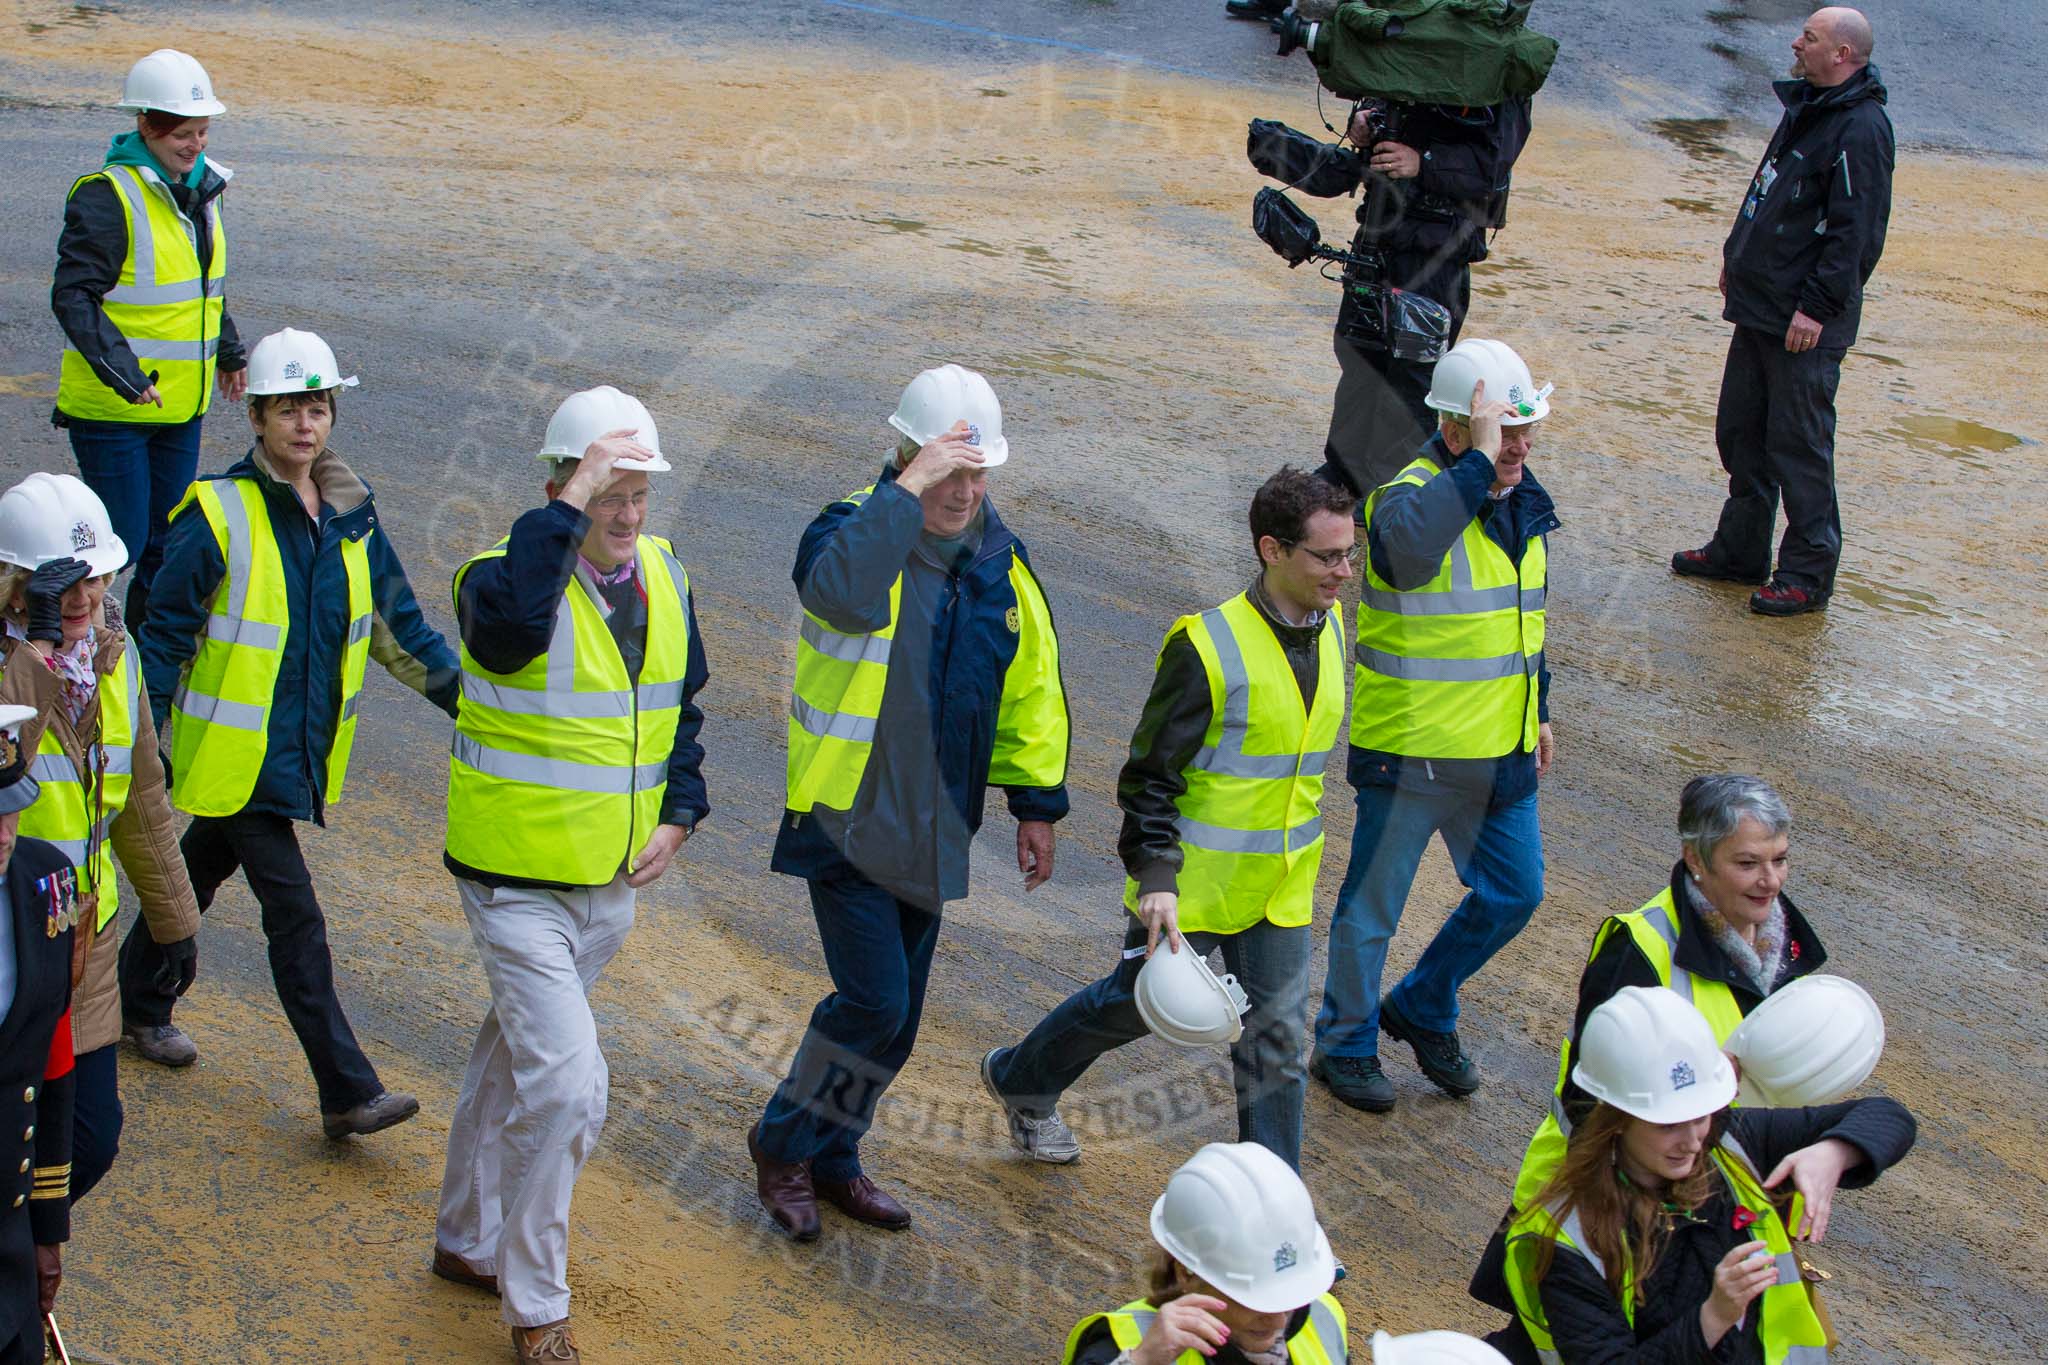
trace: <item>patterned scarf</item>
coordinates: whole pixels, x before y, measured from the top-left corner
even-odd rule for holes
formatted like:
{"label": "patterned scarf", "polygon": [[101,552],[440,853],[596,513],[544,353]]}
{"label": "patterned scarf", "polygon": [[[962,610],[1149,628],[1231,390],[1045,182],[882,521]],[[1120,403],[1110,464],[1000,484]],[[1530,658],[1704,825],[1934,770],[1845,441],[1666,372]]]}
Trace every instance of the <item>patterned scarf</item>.
{"label": "patterned scarf", "polygon": [[1763,923],[1757,927],[1753,946],[1711,903],[1688,876],[1684,888],[1693,910],[1738,971],[1751,983],[1757,995],[1768,996],[1782,976],[1787,965],[1785,950],[1788,936],[1786,915],[1781,901],[1775,899]]}
{"label": "patterned scarf", "polygon": [[[45,660],[48,667],[58,675],[62,688],[62,703],[69,721],[74,728],[96,703],[99,676],[95,667],[99,628],[90,626],[85,637],[73,646],[44,647],[48,650]],[[5,622],[6,637],[25,642],[27,637],[21,627],[11,620]]]}

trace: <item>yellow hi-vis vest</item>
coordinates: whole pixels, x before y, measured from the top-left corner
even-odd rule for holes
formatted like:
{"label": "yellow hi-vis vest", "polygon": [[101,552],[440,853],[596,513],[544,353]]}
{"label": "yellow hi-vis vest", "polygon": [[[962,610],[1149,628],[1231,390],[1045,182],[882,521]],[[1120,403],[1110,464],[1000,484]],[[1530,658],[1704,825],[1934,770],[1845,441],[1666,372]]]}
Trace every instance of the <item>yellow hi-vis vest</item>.
{"label": "yellow hi-vis vest", "polygon": [[[1767,1365],[1824,1365],[1828,1358],[1826,1330],[1815,1311],[1787,1228],[1738,1141],[1726,1136],[1710,1154],[1740,1204],[1757,1216],[1750,1229],[1753,1240],[1762,1240],[1778,1266],[1778,1280],[1761,1295],[1759,1337]],[[1505,1274],[1520,1319],[1545,1365],[1566,1365],[1547,1329],[1534,1273],[1541,1240],[1555,1237],[1559,1254],[1582,1255],[1604,1279],[1607,1270],[1589,1247],[1576,1208],[1559,1223],[1554,1209],[1532,1208],[1519,1215],[1509,1227]],[[1622,1308],[1633,1327],[1636,1304],[1633,1265],[1624,1266]],[[1702,1302],[1712,1284],[1699,1285]]]}
{"label": "yellow hi-vis vest", "polygon": [[[1312,1303],[1300,1329],[1286,1341],[1291,1365],[1344,1365],[1348,1360],[1347,1324],[1343,1307],[1327,1292]],[[1107,1323],[1114,1343],[1126,1352],[1138,1346],[1160,1311],[1147,1300],[1137,1300],[1109,1313],[1094,1314],[1082,1319],[1069,1334],[1061,1365],[1072,1365],[1084,1338],[1097,1323]],[[1174,1365],[1202,1365],[1206,1358],[1192,1348],[1178,1356]]]}
{"label": "yellow hi-vis vest", "polygon": [[81,774],[56,738],[53,727],[46,726],[28,772],[41,784],[38,800],[21,814],[20,833],[54,842],[79,871],[84,890],[98,894],[96,933],[116,917],[119,905],[118,881],[108,829],[125,808],[132,780],[135,721],[141,702],[140,660],[131,636],[114,671],[101,679],[98,689],[99,737],[96,752],[88,754],[88,762],[99,765],[91,780]]}
{"label": "yellow hi-vis vest", "polygon": [[[1519,566],[1485,533],[1477,516],[1468,523],[1430,582],[1416,589],[1398,590],[1377,575],[1367,557],[1359,607],[1350,742],[1357,747],[1420,758],[1491,758],[1536,747],[1539,725],[1539,678],[1543,661],[1548,554],[1542,536],[1529,541]],[[1420,457],[1367,500],[1367,526],[1386,488],[1424,484],[1441,471],[1433,461]]]}
{"label": "yellow hi-vis vest", "polygon": [[[802,814],[820,806],[843,813],[853,807],[872,751],[901,607],[902,574],[890,588],[888,620],[881,630],[844,634],[807,610],[800,626],[792,700],[787,728],[786,808]],[[1030,568],[1012,548],[1007,578],[1016,600],[1008,621],[1017,638],[1017,650],[1004,676],[987,782],[1000,787],[1051,788],[1064,783],[1069,742],[1069,725],[1059,667],[1059,647],[1048,604]],[[858,507],[875,491],[872,484],[840,500]]]}
{"label": "yellow hi-vis vest", "polygon": [[[1609,917],[1597,932],[1588,961],[1594,959],[1615,931],[1625,930],[1656,973],[1659,983],[1676,991],[1697,1007],[1713,1029],[1718,1042],[1725,1043],[1744,1015],[1729,985],[1673,966],[1679,938],[1679,920],[1670,886],[1662,892],[1635,912]],[[1563,1161],[1571,1123],[1562,1103],[1569,1072],[1570,1039],[1561,1047],[1560,1066],[1549,1113],[1531,1138],[1514,1188],[1513,1207],[1524,1210]]]}
{"label": "yellow hi-vis vest", "polygon": [[[1178,879],[1178,925],[1186,932],[1238,933],[1266,919],[1283,927],[1309,924],[1324,841],[1320,808],[1327,756],[1339,733],[1344,706],[1341,612],[1332,607],[1319,635],[1319,675],[1313,705],[1307,709],[1285,650],[1247,595],[1242,593],[1218,607],[1178,620],[1168,634],[1183,630],[1206,668],[1212,713],[1203,743],[1185,776],[1187,787],[1177,804],[1183,864]],[[1135,913],[1138,883],[1127,876],[1124,904]]]}
{"label": "yellow hi-vis vest", "polygon": [[[172,699],[174,805],[191,815],[224,816],[240,811],[250,798],[267,751],[267,730],[288,633],[293,628],[285,572],[263,490],[254,479],[224,478],[195,481],[171,516],[173,520],[195,502],[207,520],[227,568],[213,598],[205,631]],[[374,610],[366,548],[371,529],[340,547],[348,588],[348,628],[337,718],[324,787],[326,804],[341,800],[368,660]]]}
{"label": "yellow hi-vis vest", "polygon": [[[588,887],[607,884],[642,851],[659,823],[688,664],[688,577],[667,541],[644,535],[637,538],[636,563],[648,610],[645,652],[637,684],[630,676],[607,621],[610,611],[590,570],[581,565],[561,596],[548,649],[512,674],[493,673],[461,648],[462,698],[451,750],[446,843],[448,856],[481,872]],[[463,577],[474,564],[506,554],[507,540],[462,565],[453,582],[458,604]]]}
{"label": "yellow hi-vis vest", "polygon": [[97,178],[111,185],[126,221],[126,250],[115,286],[102,297],[101,308],[126,341],[145,375],[154,371],[163,406],[137,404],[105,383],[82,354],[67,344],[61,357],[57,407],[66,415],[80,419],[147,424],[179,424],[208,411],[224,307],[227,251],[218,195],[203,208],[210,221],[211,254],[203,279],[197,254],[196,229],[155,174],[122,164],[76,180],[70,192]]}

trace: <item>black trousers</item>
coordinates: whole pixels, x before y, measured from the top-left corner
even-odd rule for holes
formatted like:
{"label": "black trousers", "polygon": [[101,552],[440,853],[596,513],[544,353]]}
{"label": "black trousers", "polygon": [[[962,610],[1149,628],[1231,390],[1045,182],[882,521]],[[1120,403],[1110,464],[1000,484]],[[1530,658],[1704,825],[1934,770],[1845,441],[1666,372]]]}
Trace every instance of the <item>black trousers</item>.
{"label": "black trousers", "polygon": [[[37,1299],[38,1287],[32,1282],[26,1289],[29,1308],[27,1315],[9,1341],[0,1344],[0,1365],[39,1365],[46,1357],[46,1344],[42,1332],[42,1321]],[[8,1292],[20,1292],[22,1286],[6,1286]]]}
{"label": "black trousers", "polygon": [[[180,842],[201,913],[209,907],[219,886],[240,867],[259,904],[273,978],[283,1010],[301,1043],[315,1079],[323,1113],[339,1113],[382,1093],[383,1086],[359,1046],[338,999],[324,921],[292,821],[280,815],[244,812],[225,817],[195,817]],[[156,970],[164,962],[161,951],[139,919],[122,946],[120,980],[125,1021],[136,1026],[169,1024],[176,996],[156,983]]]}
{"label": "black trousers", "polygon": [[[1424,404],[1435,362],[1412,362],[1395,358],[1390,351],[1365,350],[1347,339],[1340,327],[1332,342],[1340,369],[1324,456],[1350,478],[1362,497],[1393,478],[1413,460],[1421,443],[1437,428],[1437,415]],[[1470,305],[1470,269],[1464,260],[1440,260],[1434,257],[1396,256],[1389,257],[1389,279],[1445,306],[1451,313],[1449,344],[1456,344]]]}
{"label": "black trousers", "polygon": [[1764,578],[1771,569],[1771,539],[1781,498],[1787,525],[1777,556],[1776,577],[1824,598],[1832,593],[1841,547],[1841,527],[1834,473],[1835,401],[1844,347],[1819,347],[1796,355],[1785,350],[1783,335],[1737,326],[1730,343],[1716,413],[1716,441],[1730,488],[1708,554],[1721,566],[1740,575]]}
{"label": "black trousers", "polygon": [[117,1064],[118,1044],[110,1044],[76,1056],[74,1069],[75,1083],[71,1200],[74,1205],[98,1184],[114,1163],[124,1122],[124,1110],[118,1087]]}

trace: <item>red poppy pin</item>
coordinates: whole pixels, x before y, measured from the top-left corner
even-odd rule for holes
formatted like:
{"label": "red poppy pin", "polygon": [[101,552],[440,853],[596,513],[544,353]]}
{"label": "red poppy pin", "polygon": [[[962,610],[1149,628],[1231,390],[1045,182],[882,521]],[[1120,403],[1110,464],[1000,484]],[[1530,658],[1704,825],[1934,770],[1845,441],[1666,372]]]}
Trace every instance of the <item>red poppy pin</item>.
{"label": "red poppy pin", "polygon": [[1791,960],[1796,961],[1801,957],[1801,949],[1799,943],[1795,940],[1788,945],[1788,955]]}
{"label": "red poppy pin", "polygon": [[1750,1227],[1756,1220],[1757,1214],[1749,1208],[1738,1206],[1734,1211],[1731,1217],[1731,1225],[1734,1231],[1741,1232]]}

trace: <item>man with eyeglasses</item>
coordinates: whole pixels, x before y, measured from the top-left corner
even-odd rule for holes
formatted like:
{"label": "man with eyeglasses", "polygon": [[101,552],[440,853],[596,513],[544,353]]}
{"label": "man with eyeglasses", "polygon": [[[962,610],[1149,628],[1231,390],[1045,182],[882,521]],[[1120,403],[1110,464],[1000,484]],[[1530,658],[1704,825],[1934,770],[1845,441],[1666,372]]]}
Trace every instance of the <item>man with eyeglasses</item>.
{"label": "man with eyeglasses", "polygon": [[[1553,758],[1544,657],[1547,534],[1560,526],[1551,499],[1525,467],[1537,426],[1548,412],[1549,385],[1537,388],[1520,356],[1499,340],[1466,339],[1437,362],[1428,398],[1440,426],[1409,466],[1366,500],[1367,562],[1360,600],[1348,773],[1358,796],[1351,855],[1331,921],[1329,963],[1310,1070],[1345,1104],[1374,1113],[1392,1109],[1396,1095],[1378,1060],[1378,1032],[1409,1043],[1424,1074],[1442,1091],[1461,1098],[1477,1090],[1481,1077],[1457,1037],[1458,989],[1528,922],[1544,893],[1536,785]],[[1439,833],[1468,892],[1405,978],[1383,997],[1379,988],[1386,955],[1425,847]]]}
{"label": "man with eyeglasses", "polygon": [[1320,805],[1327,754],[1338,739],[1345,705],[1340,590],[1353,573],[1355,500],[1348,491],[1307,472],[1285,467],[1260,486],[1248,516],[1259,571],[1245,590],[1218,607],[1176,620],[1162,645],[1151,690],[1117,786],[1124,817],[1119,849],[1126,870],[1124,943],[1115,970],[1058,1005],[1019,1045],[990,1051],[981,1062],[984,1085],[1005,1110],[1013,1146],[1042,1162],[1063,1164],[1079,1157],[1079,1141],[1056,1112],[1057,1100],[1099,1056],[1147,1032],[1134,998],[1138,971],[1153,951],[1220,953],[1250,999],[1243,1034],[1231,1045],[1239,1141],[1258,1142],[1299,1169],[1305,1075],[1302,1066],[1314,892],[1323,849]]}
{"label": "man with eyeglasses", "polygon": [[451,1128],[431,1270],[444,1279],[499,1294],[518,1362],[579,1360],[570,1330],[566,1254],[572,1187],[605,1121],[609,1073],[586,996],[632,926],[637,891],[662,876],[707,810],[696,698],[708,674],[688,577],[668,540],[646,534],[650,473],[666,472],[653,419],[638,401],[607,385],[570,396],[550,421],[540,458],[550,462],[546,504],[519,517],[506,540],[463,564],[454,578],[463,692],[450,761],[445,862],[454,877],[493,996],[467,1067]]}

